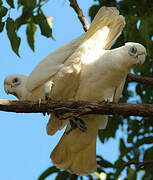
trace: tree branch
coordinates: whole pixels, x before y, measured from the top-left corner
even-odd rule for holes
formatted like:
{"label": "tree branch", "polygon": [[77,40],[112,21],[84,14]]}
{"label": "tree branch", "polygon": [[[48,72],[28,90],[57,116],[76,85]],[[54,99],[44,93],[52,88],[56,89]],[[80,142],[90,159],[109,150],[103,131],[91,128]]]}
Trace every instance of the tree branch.
{"label": "tree branch", "polygon": [[131,161],[130,161],[124,164],[125,166],[129,166],[133,164],[137,165],[139,168],[146,165],[153,165],[153,160],[148,160],[141,162],[133,160]]}
{"label": "tree branch", "polygon": [[125,116],[125,117],[132,116],[153,117],[153,105],[151,104],[135,104],[125,103],[117,104],[119,103],[97,102],[76,101],[42,101],[40,105],[39,105],[38,101],[19,101],[5,100],[1,99],[0,102],[0,111],[14,112],[19,113],[38,113],[53,112],[61,117],[65,118],[65,119],[74,115],[75,113],[78,117],[80,116],[90,114],[117,114]]}
{"label": "tree branch", "polygon": [[144,84],[153,86],[153,78],[149,77],[145,77],[134,75],[136,74],[129,73],[127,77],[127,80],[131,82],[133,81]]}
{"label": "tree branch", "polygon": [[83,26],[84,31],[86,32],[89,28],[89,24],[82,11],[78,5],[77,0],[69,0],[70,4],[70,6],[74,9],[77,14],[80,21]]}

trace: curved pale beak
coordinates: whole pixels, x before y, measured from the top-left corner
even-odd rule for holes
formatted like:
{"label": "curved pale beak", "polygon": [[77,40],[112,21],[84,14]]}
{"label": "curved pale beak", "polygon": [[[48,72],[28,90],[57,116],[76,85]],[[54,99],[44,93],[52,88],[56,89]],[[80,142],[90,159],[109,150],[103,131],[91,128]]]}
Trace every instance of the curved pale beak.
{"label": "curved pale beak", "polygon": [[139,62],[138,62],[141,66],[145,61],[146,55],[144,54],[140,54],[142,55],[138,55],[138,57],[137,57]]}
{"label": "curved pale beak", "polygon": [[9,82],[6,78],[4,81],[4,89],[7,94],[9,94],[14,93],[12,88],[12,84],[10,82],[10,80]]}
{"label": "curved pale beak", "polygon": [[145,59],[147,55],[146,50],[143,52],[138,52],[136,56],[135,55],[136,60],[136,64],[138,64],[142,65],[145,61]]}
{"label": "curved pale beak", "polygon": [[7,94],[10,94],[12,92],[12,88],[10,84],[8,84],[4,83],[4,89]]}

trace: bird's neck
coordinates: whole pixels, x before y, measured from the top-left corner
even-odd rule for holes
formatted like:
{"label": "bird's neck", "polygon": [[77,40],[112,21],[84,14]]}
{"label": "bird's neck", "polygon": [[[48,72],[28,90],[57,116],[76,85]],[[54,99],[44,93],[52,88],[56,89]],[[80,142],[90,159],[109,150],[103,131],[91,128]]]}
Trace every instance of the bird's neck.
{"label": "bird's neck", "polygon": [[25,100],[26,93],[27,91],[24,83],[23,85],[22,85],[16,89],[16,95],[15,96],[20,100]]}

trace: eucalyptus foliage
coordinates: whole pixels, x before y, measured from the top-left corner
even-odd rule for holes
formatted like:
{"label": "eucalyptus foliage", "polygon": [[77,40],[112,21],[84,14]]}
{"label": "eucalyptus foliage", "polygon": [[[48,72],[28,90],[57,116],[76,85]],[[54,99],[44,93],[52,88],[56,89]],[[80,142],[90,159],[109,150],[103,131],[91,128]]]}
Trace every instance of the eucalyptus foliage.
{"label": "eucalyptus foliage", "polygon": [[[7,34],[13,51],[19,56],[19,47],[21,42],[21,38],[18,35],[18,30],[24,25],[26,25],[26,34],[28,43],[31,49],[34,51],[34,45],[36,28],[39,27],[43,36],[53,38],[52,34],[52,30],[50,25],[47,20],[42,10],[42,6],[49,0],[19,0],[17,1],[13,0],[9,0],[3,1],[5,0],[0,0],[0,32],[2,33],[6,27]],[[11,12],[15,11],[13,10],[21,12],[19,16],[15,19],[14,20],[11,16]]]}

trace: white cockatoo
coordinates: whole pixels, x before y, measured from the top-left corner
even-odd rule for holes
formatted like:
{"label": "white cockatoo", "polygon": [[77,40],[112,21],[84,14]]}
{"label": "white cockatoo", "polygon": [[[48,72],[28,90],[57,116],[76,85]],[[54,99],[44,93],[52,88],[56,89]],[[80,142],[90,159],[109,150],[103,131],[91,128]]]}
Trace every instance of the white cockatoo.
{"label": "white cockatoo", "polygon": [[[17,75],[12,75],[7,77],[4,82],[4,88],[6,92],[14,95],[21,100],[35,100],[42,99],[46,96],[53,99],[62,100],[76,100],[99,101],[105,99],[110,101],[117,102],[119,98],[123,88],[127,74],[132,67],[138,64],[143,64],[145,60],[146,50],[140,43],[127,43],[123,46],[112,50],[108,50],[120,34],[125,24],[124,18],[119,13],[117,9],[112,7],[102,7],[98,12],[93,21],[87,33],[81,36],[62,47],[56,50],[43,60],[32,72],[29,76]],[[59,142],[51,154],[51,159],[56,166],[60,168],[65,169],[74,174],[84,175],[96,171],[96,140],[99,127],[100,128],[105,128],[107,123],[107,115],[86,115],[80,118],[85,122],[87,129],[85,133],[76,128],[68,134],[66,133],[71,129],[71,125],[68,123],[66,130]],[[53,115],[52,115],[47,126],[47,131],[51,136],[67,122],[63,120],[60,120]]]}

